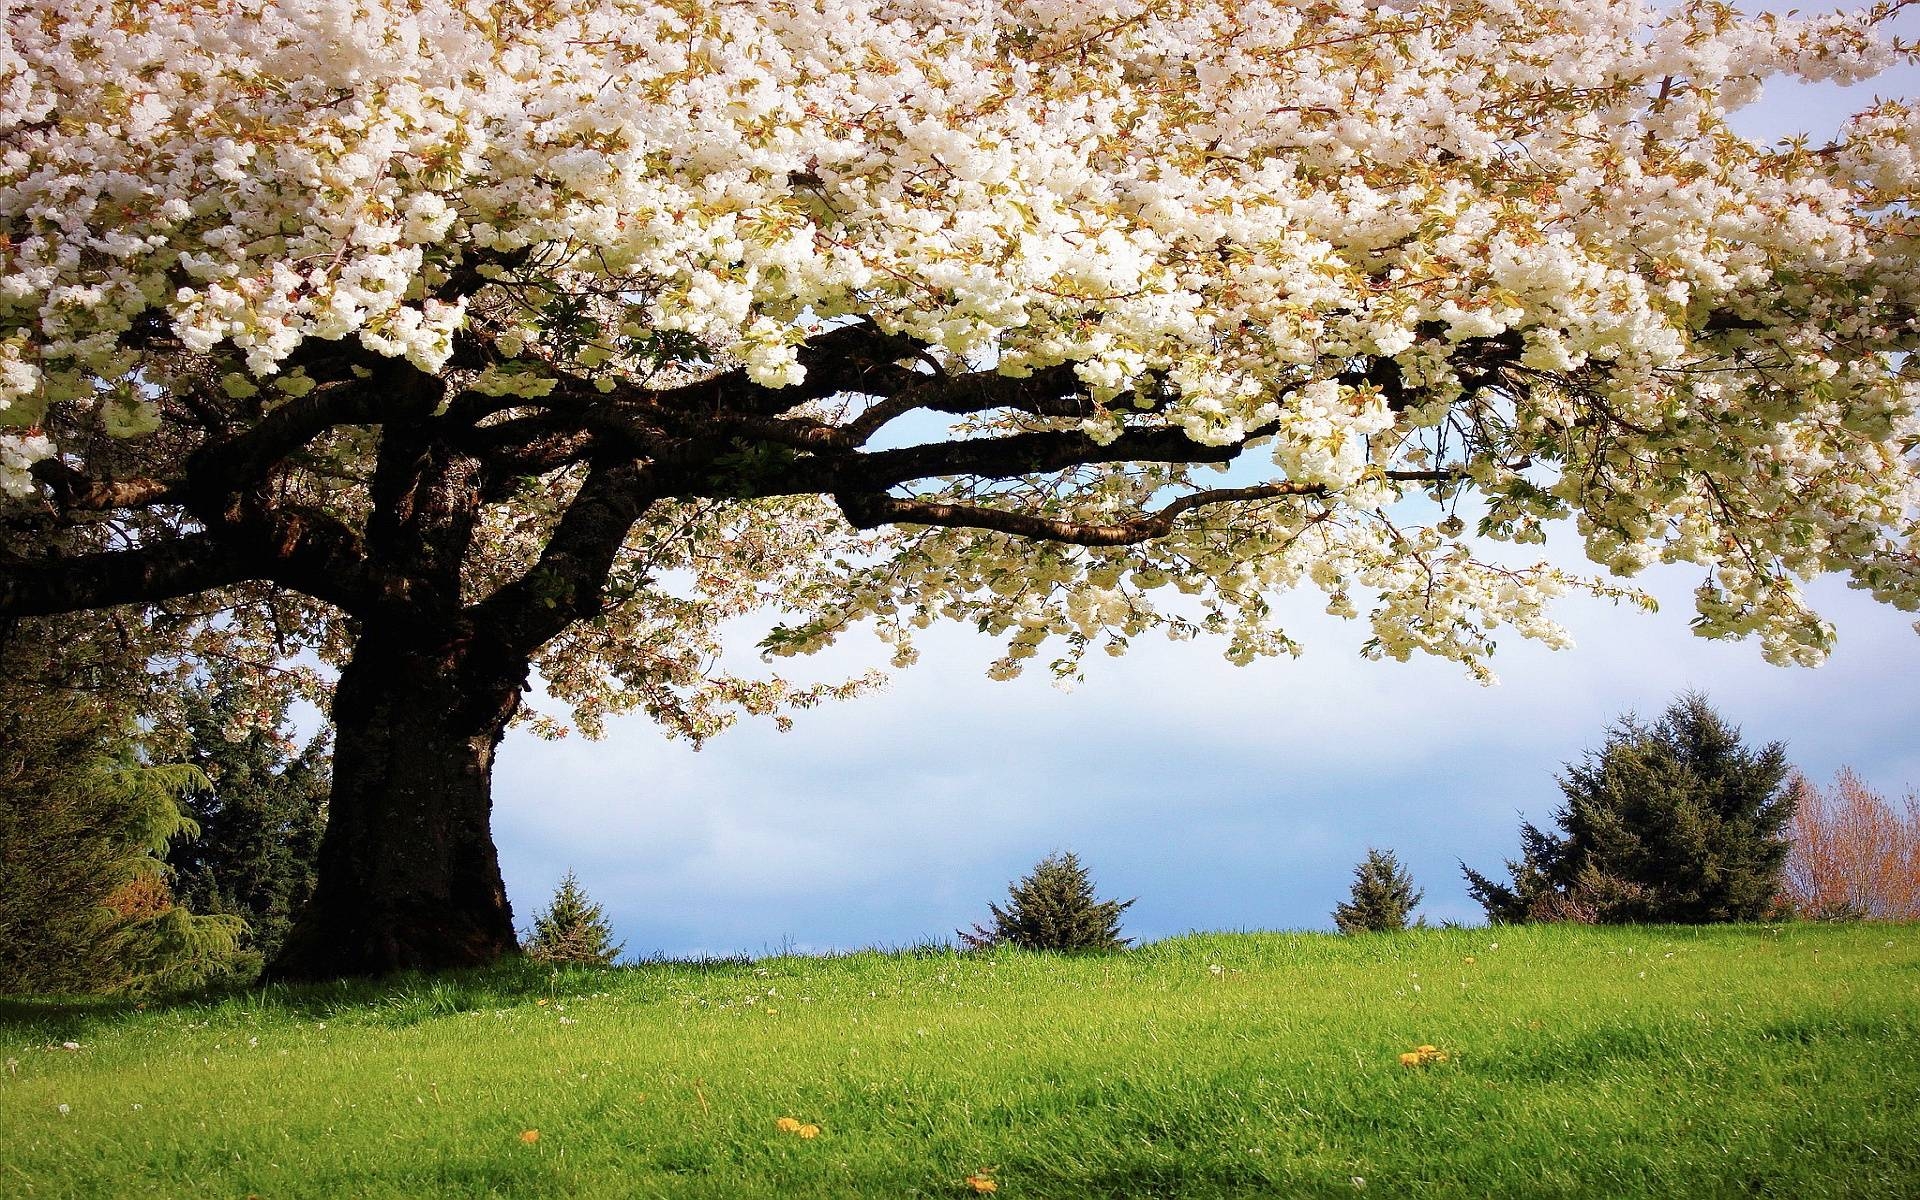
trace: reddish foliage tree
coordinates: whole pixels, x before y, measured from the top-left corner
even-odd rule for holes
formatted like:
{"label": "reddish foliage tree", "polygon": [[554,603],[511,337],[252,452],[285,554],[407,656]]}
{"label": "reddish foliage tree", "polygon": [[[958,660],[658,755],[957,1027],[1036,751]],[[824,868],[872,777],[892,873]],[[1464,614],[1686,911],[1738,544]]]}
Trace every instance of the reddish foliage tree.
{"label": "reddish foliage tree", "polygon": [[1849,769],[1841,769],[1831,788],[1823,791],[1802,775],[1795,779],[1796,812],[1791,827],[1792,847],[1785,867],[1786,893],[1802,915],[1824,919],[1865,918],[1900,920],[1920,919],[1920,795],[1910,791],[1899,808],[1869,787]]}

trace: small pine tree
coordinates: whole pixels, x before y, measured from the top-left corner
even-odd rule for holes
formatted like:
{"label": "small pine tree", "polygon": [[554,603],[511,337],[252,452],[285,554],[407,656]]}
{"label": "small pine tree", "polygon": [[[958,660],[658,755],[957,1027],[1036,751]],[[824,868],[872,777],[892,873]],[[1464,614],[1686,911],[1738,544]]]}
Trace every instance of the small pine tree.
{"label": "small pine tree", "polygon": [[537,961],[559,965],[608,965],[624,950],[624,943],[613,944],[611,928],[600,905],[589,899],[573,871],[569,870],[563,878],[549,907],[535,917],[532,936],[523,946],[524,953]]}
{"label": "small pine tree", "polygon": [[1338,930],[1343,933],[1400,931],[1407,928],[1409,917],[1425,893],[1414,888],[1412,879],[1393,852],[1369,848],[1365,860],[1356,866],[1350,899],[1338,905],[1332,914]]}
{"label": "small pine tree", "polygon": [[1024,949],[1063,951],[1102,951],[1124,949],[1132,940],[1120,937],[1120,914],[1136,901],[1097,900],[1089,873],[1072,852],[1045,857],[1028,876],[1010,886],[1008,907],[989,904],[993,919],[992,929],[976,924],[971,931],[958,932],[965,949],[983,949],[1004,943]]}

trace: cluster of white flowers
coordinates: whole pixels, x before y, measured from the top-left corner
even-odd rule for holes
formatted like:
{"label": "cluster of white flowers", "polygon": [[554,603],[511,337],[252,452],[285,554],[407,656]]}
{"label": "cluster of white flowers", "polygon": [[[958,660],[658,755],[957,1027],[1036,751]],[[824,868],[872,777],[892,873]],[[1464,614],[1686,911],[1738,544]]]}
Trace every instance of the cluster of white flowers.
{"label": "cluster of white flowers", "polygon": [[1279,418],[1279,430],[1275,438],[1274,461],[1283,468],[1288,479],[1338,490],[1356,483],[1370,462],[1369,439],[1394,427],[1394,417],[1381,394],[1342,387],[1331,380],[1322,380],[1296,389]]}
{"label": "cluster of white flowers", "polygon": [[34,463],[51,457],[55,451],[51,442],[45,435],[36,433],[22,434],[9,432],[0,434],[0,494],[17,499],[24,499],[33,495],[36,489],[30,470]]}
{"label": "cluster of white flowers", "polygon": [[[273,379],[305,341],[348,338],[428,372],[442,370],[472,306],[449,286],[480,269],[522,304],[479,391],[538,400],[552,363],[616,374],[638,334],[689,334],[769,387],[799,383],[806,330],[851,314],[1013,376],[1070,363],[1103,410],[1071,424],[1106,442],[1144,418],[1126,401],[1152,379],[1156,420],[1217,446],[1263,431],[1287,480],[1326,486],[1343,520],[1304,500],[1265,507],[1257,519],[1206,522],[1139,559],[1165,578],[1200,576],[1234,597],[1337,570],[1331,593],[1375,589],[1380,653],[1419,648],[1477,662],[1491,620],[1557,640],[1538,603],[1569,582],[1548,570],[1503,574],[1374,519],[1393,469],[1447,462],[1490,496],[1507,536],[1531,540],[1542,518],[1575,513],[1598,561],[1620,573],[1663,559],[1711,566],[1701,605],[1712,633],[1764,635],[1775,658],[1806,659],[1830,639],[1799,602],[1792,578],[1845,569],[1893,603],[1920,604],[1914,525],[1915,347],[1920,285],[1909,214],[1920,148],[1909,106],[1887,101],[1851,123],[1835,153],[1751,147],[1724,124],[1774,74],[1853,83],[1913,55],[1880,35],[1881,15],[1747,19],[1718,4],[1659,10],[1633,0],[1123,0],[1097,5],[1026,0],[820,0],[414,4],[388,0],[0,0],[0,421],[33,430],[53,404],[94,412],[120,435],[153,425],[141,403],[88,405],[142,371],[127,330],[156,313],[240,395]],[[903,564],[947,538],[972,556],[948,590],[985,587],[1017,661],[1051,637],[1135,628],[1151,610],[1100,583],[1102,554],[1031,553],[1003,537],[912,537]],[[583,288],[636,298],[631,322],[575,342],[546,336],[551,303]],[[0,434],[0,492],[27,495],[26,466],[58,449],[32,432]],[[1058,510],[1086,517],[1156,495],[1092,472]],[[1352,361],[1389,358],[1421,402],[1394,409],[1380,390],[1338,379]],[[1475,356],[1503,337],[1523,351],[1499,394],[1477,391]],[[1236,655],[1288,648],[1247,603],[1231,625]],[[1558,464],[1533,491],[1501,464],[1518,458]],[[486,263],[527,250],[526,267]]]}

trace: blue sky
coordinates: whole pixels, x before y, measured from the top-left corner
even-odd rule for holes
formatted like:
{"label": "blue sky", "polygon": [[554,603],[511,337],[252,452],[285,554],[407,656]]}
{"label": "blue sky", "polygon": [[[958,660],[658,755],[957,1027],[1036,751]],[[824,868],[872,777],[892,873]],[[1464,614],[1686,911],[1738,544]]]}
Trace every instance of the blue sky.
{"label": "blue sky", "polygon": [[[922,661],[881,694],[801,715],[792,733],[745,723],[696,753],[637,718],[612,722],[606,740],[547,743],[515,731],[498,758],[495,825],[508,887],[523,927],[569,867],[606,907],[630,954],[719,954],[897,945],[946,936],[986,914],[986,904],[1051,849],[1075,849],[1108,895],[1137,896],[1126,931],[1148,940],[1195,929],[1331,928],[1330,914],[1369,845],[1395,849],[1425,890],[1428,919],[1478,920],[1456,863],[1491,869],[1517,850],[1518,819],[1546,822],[1560,797],[1553,776],[1627,710],[1653,715],[1682,689],[1699,688],[1754,741],[1785,740],[1792,762],[1819,780],[1846,764],[1889,794],[1920,785],[1920,646],[1912,620],[1828,579],[1812,589],[1819,608],[1840,627],[1840,648],[1815,670],[1767,667],[1754,644],[1704,642],[1686,628],[1696,570],[1669,568],[1639,580],[1663,600],[1656,616],[1580,599],[1560,607],[1578,646],[1556,653],[1506,637],[1494,664],[1503,682],[1485,689],[1446,663],[1366,663],[1356,654],[1365,626],[1324,617],[1311,594],[1284,599],[1288,628],[1308,646],[1303,658],[1229,667],[1214,644],[1142,641],[1126,659],[1091,661],[1087,681],[1070,693],[1055,689],[1043,673],[1004,684],[983,677],[997,645],[960,628],[925,638]],[[1740,122],[1749,136],[1830,131],[1849,99],[1832,88],[1778,89]],[[851,642],[818,666],[823,676],[885,661],[877,647]],[[1880,94],[1920,93],[1912,71],[1876,83]]]}
{"label": "blue sky", "polygon": [[1518,817],[1546,821],[1559,797],[1552,776],[1628,709],[1652,715],[1683,688],[1700,688],[1755,741],[1785,739],[1793,762],[1820,779],[1846,764],[1891,792],[1919,782],[1920,646],[1910,619],[1835,585],[1818,589],[1843,636],[1833,660],[1817,670],[1767,667],[1754,645],[1705,642],[1687,632],[1685,571],[1661,580],[1665,611],[1652,616],[1582,600],[1563,608],[1579,645],[1561,653],[1513,642],[1497,658],[1502,684],[1484,689],[1447,663],[1365,663],[1355,653],[1365,629],[1319,615],[1305,595],[1287,602],[1309,647],[1303,658],[1232,668],[1208,644],[1145,642],[1125,660],[1102,659],[1070,694],[1040,676],[996,684],[982,676],[994,644],[965,630],[945,630],[888,692],[803,715],[792,733],[744,724],[695,753],[636,718],[615,723],[606,741],[545,743],[516,732],[500,755],[495,822],[510,892],[523,923],[572,866],[636,953],[700,954],[896,945],[952,934],[1048,850],[1071,847],[1091,865],[1104,893],[1138,897],[1127,931],[1150,939],[1193,929],[1322,928],[1369,844],[1396,849],[1424,888],[1429,919],[1478,919],[1460,881],[1457,859],[1487,869],[1515,851]]}

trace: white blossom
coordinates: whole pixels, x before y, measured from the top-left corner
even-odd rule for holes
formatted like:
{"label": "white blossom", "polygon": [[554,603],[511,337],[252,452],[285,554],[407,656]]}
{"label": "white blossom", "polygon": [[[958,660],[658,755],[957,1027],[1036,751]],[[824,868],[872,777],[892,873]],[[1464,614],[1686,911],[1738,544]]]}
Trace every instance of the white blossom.
{"label": "white blossom", "polygon": [[[1829,147],[1752,145],[1726,123],[1776,78],[1857,83],[1915,56],[1881,30],[1888,11],[1793,18],[1615,0],[1460,0],[1059,4],[1014,0],[780,0],[763,4],[574,0],[524,6],[325,0],[134,5],[103,0],[3,0],[0,90],[0,496],[35,500],[32,464],[60,454],[67,429],[138,439],[162,427],[155,382],[184,354],[253,420],[321,386],[300,357],[317,345],[351,345],[497,400],[545,401],[570,371],[608,397],[691,367],[660,348],[689,345],[767,389],[802,385],[807,339],[852,318],[918,341],[928,369],[1069,374],[1084,389],[1085,412],[965,414],[961,436],[1079,432],[1098,447],[1146,427],[1271,460],[1276,492],[1229,512],[1197,507],[1144,547],[1042,546],[980,528],[853,537],[820,502],[782,498],[737,543],[777,585],[729,584],[646,542],[742,607],[777,600],[800,615],[773,649],[817,649],[853,622],[872,622],[906,663],[914,631],[936,618],[967,619],[1008,639],[1003,676],[1065,641],[1057,671],[1152,628],[1221,634],[1235,660],[1297,650],[1259,597],[1306,584],[1372,628],[1372,655],[1441,654],[1481,674],[1494,627],[1564,645],[1545,604],[1576,586],[1631,599],[1619,586],[1473,552],[1464,531],[1483,511],[1488,539],[1534,544],[1550,520],[1570,520],[1598,566],[1625,577],[1661,561],[1700,564],[1699,627],[1711,636],[1757,636],[1775,661],[1816,661],[1834,634],[1803,602],[1801,582],[1837,570],[1890,603],[1920,608],[1915,465],[1920,289],[1910,211],[1920,160],[1911,101],[1873,103]],[[611,649],[668,618],[615,607],[597,629],[572,631],[546,652],[560,693],[591,711],[665,702],[641,678],[697,676],[698,648]],[[1014,487],[1053,519],[1115,524],[1207,484],[1202,466],[1091,462]],[[542,506],[490,514],[481,532],[500,556],[472,585],[509,577],[568,482],[551,480]],[[927,500],[1002,503],[1006,481],[945,479],[922,484]],[[1471,492],[1468,518],[1396,510],[1406,492],[1454,507]],[[749,710],[771,702],[744,685],[732,697]]]}

